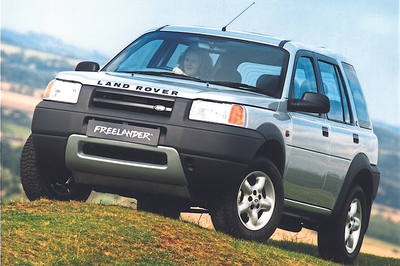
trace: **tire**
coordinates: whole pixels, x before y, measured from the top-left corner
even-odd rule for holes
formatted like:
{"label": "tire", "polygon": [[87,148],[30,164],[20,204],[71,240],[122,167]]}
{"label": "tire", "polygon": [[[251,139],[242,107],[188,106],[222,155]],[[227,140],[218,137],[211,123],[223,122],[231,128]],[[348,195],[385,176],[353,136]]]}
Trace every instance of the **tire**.
{"label": "tire", "polygon": [[77,186],[74,182],[71,171],[67,169],[52,167],[51,166],[47,167],[38,163],[33,141],[32,136],[29,136],[23,148],[20,163],[20,172],[21,182],[26,195],[30,201],[33,201],[41,198],[54,199],[64,201],[71,200],[86,201],[91,192],[91,189]]}
{"label": "tire", "polygon": [[212,204],[209,209],[213,224],[216,230],[221,231],[237,238],[261,242],[266,241],[275,231],[279,223],[282,214],[284,199],[284,192],[282,178],[280,173],[274,164],[266,158],[261,157],[255,159],[249,166],[244,174],[242,179],[233,186],[229,186],[227,190],[220,195]]}
{"label": "tire", "polygon": [[156,214],[173,219],[177,220],[180,216],[180,206],[173,200],[168,199],[166,198],[162,198],[155,196],[153,197],[149,196],[149,197],[137,199],[137,210],[139,211],[143,211],[152,213]]}
{"label": "tire", "polygon": [[328,260],[332,260],[336,262],[350,264],[355,260],[360,251],[367,225],[368,224],[367,205],[364,192],[360,186],[356,185],[349,190],[342,207],[337,217],[327,224],[320,227],[318,231],[318,247],[320,256],[324,259]]}

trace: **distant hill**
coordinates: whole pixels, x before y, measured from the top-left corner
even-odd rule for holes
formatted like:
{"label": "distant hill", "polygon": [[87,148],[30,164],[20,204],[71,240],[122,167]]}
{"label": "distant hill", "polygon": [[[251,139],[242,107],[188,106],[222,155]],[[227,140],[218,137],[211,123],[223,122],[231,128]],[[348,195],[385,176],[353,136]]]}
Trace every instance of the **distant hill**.
{"label": "distant hill", "polygon": [[102,54],[97,51],[88,51],[65,43],[61,40],[49,35],[36,33],[35,32],[21,33],[14,31],[6,29],[1,29],[1,39],[2,43],[9,44],[20,47],[26,49],[30,49],[54,54],[65,57],[81,60],[95,61],[102,65],[106,63],[110,58]]}
{"label": "distant hill", "polygon": [[105,64],[109,58],[97,52],[88,51],[65,43],[61,40],[48,35],[31,32],[27,33],[20,33],[5,29],[1,29],[1,68],[2,82],[13,83],[12,91],[29,95],[33,95],[37,89],[44,90],[49,82],[60,72],[65,71],[73,71],[79,61],[93,61],[97,62],[101,65]]}
{"label": "distant hill", "polygon": [[400,209],[400,128],[381,123],[375,121],[374,126],[374,131],[378,138],[379,142],[379,150],[378,165],[381,175],[381,177],[378,195],[375,202]]}

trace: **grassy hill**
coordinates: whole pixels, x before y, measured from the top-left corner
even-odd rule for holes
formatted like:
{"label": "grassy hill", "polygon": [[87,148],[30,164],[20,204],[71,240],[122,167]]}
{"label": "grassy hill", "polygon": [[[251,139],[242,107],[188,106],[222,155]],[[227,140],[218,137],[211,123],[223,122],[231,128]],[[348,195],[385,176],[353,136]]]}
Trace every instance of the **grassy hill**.
{"label": "grassy hill", "polygon": [[[48,36],[38,36],[34,34],[20,35],[2,30],[1,62],[2,72],[2,91],[1,130],[2,138],[0,147],[1,159],[1,201],[5,203],[11,200],[19,200],[24,197],[19,177],[19,159],[23,144],[30,133],[30,126],[33,107],[27,111],[28,106],[35,106],[39,98],[30,97],[34,103],[28,104],[23,100],[30,95],[41,96],[45,87],[58,71],[73,70],[77,62],[81,60],[93,60],[102,63],[103,57],[83,51],[78,54],[73,53],[77,48],[66,49],[66,44],[61,44]],[[30,265],[39,261],[39,265],[47,262],[46,256],[49,255],[52,259],[50,264],[72,264],[80,265],[90,263],[97,265],[102,263],[96,260],[99,251],[94,249],[98,242],[97,238],[90,234],[82,236],[83,232],[75,233],[77,229],[68,227],[68,223],[79,226],[86,220],[84,214],[79,214],[76,222],[61,219],[53,210],[64,207],[40,202],[38,203],[16,203],[9,205],[3,205],[2,238],[2,253],[3,265],[15,264]],[[400,141],[399,129],[384,124],[374,123],[374,129],[380,141],[379,167],[381,171],[381,181],[378,196],[375,202],[396,208],[396,216],[394,209],[382,210],[374,205],[373,214],[367,235],[374,238],[373,242],[374,246],[383,246],[374,239],[379,239],[395,245],[394,252],[399,255],[400,233],[399,229],[400,221],[398,213],[400,208],[400,167],[398,163],[400,159],[399,145]],[[69,234],[63,237],[68,237],[77,242],[70,245],[61,237],[63,249],[57,247],[54,237],[43,242],[41,235],[36,235],[34,239],[29,239],[32,232],[36,234],[38,230],[44,228],[47,221],[52,225],[49,229],[56,234],[62,235],[62,231]],[[269,241],[267,246],[278,247],[284,247],[285,251],[294,251],[301,254],[312,254],[316,260],[317,249],[313,246],[304,246],[300,243],[280,242]],[[204,261],[214,259],[213,254],[203,255],[206,257],[202,261],[200,256],[192,263],[183,259],[169,261],[158,258],[155,264],[178,265],[186,264],[203,265]],[[49,216],[40,216],[36,225],[30,221],[25,221],[26,231],[18,231],[21,225],[12,219],[28,218],[36,209],[40,212],[44,208],[43,212],[47,212]],[[130,242],[119,253],[128,258],[139,256],[136,252],[129,250]],[[64,209],[65,215],[89,211],[91,205],[83,207],[79,205],[71,208],[79,208],[70,213]],[[130,216],[145,215],[129,209],[122,209],[128,223]],[[251,261],[252,256],[270,257],[275,255],[254,255],[252,251],[246,255],[245,251],[241,256],[250,258],[242,261]],[[370,256],[361,255],[359,265],[390,265],[385,263],[373,264],[363,263],[363,259]],[[59,219],[63,224],[60,228],[52,226],[54,219]],[[279,260],[268,260],[268,265],[279,265],[283,263]],[[105,264],[128,264],[124,260],[108,263],[109,260],[104,260]],[[308,260],[299,260],[294,262],[290,261],[289,265],[299,265]],[[145,259],[134,264],[153,265]],[[227,261],[233,264],[247,264],[239,260]],[[95,219],[100,219],[96,214],[92,213],[97,218],[89,220],[90,224],[95,225]],[[232,239],[227,242],[237,245],[242,242]],[[226,253],[234,257],[239,251],[236,247],[233,253]],[[106,226],[103,231],[98,231],[97,234],[108,234]],[[90,248],[84,245],[80,246],[80,241],[91,244]],[[213,241],[207,248],[214,249],[213,245],[220,245]],[[265,251],[265,245],[257,246],[256,249]],[[143,246],[147,252],[153,252],[151,246],[147,247]],[[6,213],[15,207],[15,218],[12,213]],[[113,253],[109,253],[105,258],[114,258]],[[147,217],[143,219],[161,219],[161,217]],[[176,251],[183,252],[183,256],[190,256],[190,252]],[[109,212],[115,207],[103,207]],[[191,243],[186,243],[198,249],[198,245]],[[37,253],[44,254],[36,261]],[[13,93],[15,98],[12,102],[9,97]],[[161,254],[160,248],[156,247],[157,254]],[[17,243],[15,247],[10,246],[13,241]],[[65,254],[69,249],[73,254]],[[305,262],[313,265],[318,263],[314,262]],[[282,256],[295,256],[290,253]],[[82,258],[81,250],[86,252]],[[192,232],[185,231],[189,236]],[[210,232],[204,229],[199,229],[205,232]],[[113,250],[119,250],[114,245]],[[29,235],[24,241],[25,234]],[[223,255],[217,254],[218,259]]]}
{"label": "grassy hill", "polygon": [[[235,239],[215,231],[203,228],[191,223],[170,219],[125,207],[74,202],[62,202],[42,200],[33,202],[17,202],[2,205],[1,236],[1,260],[3,265],[338,265],[319,259],[316,246],[295,242],[270,240],[263,244]],[[360,254],[354,265],[400,265],[400,260],[385,258],[364,254]]]}

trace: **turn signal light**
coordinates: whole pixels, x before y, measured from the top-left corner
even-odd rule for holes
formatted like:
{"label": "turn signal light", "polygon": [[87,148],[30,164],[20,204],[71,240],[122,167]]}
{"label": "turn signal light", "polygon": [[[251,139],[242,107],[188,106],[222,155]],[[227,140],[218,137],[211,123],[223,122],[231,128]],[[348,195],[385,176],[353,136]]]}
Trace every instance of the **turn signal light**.
{"label": "turn signal light", "polygon": [[51,90],[55,81],[55,79],[54,79],[52,80],[51,80],[47,86],[45,91],[44,94],[43,98],[45,99],[49,99]]}
{"label": "turn signal light", "polygon": [[233,105],[231,108],[230,114],[229,116],[228,123],[238,125],[244,125],[244,110],[241,106],[237,105]]}

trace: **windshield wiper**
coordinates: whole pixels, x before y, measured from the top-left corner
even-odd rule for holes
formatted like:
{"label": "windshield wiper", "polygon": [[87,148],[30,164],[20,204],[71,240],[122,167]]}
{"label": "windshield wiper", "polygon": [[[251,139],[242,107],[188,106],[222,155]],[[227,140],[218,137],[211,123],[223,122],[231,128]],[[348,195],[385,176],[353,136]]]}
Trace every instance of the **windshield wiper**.
{"label": "windshield wiper", "polygon": [[147,75],[157,76],[168,77],[173,77],[182,79],[191,80],[202,82],[207,82],[198,78],[184,75],[178,74],[173,72],[161,71],[162,72],[154,71],[132,71],[130,72],[124,72],[127,73],[131,73],[132,75],[136,74]]}
{"label": "windshield wiper", "polygon": [[266,91],[254,86],[242,83],[226,81],[209,81],[210,84],[221,85],[230,87],[243,90],[255,92],[268,95],[271,96],[273,96]]}

